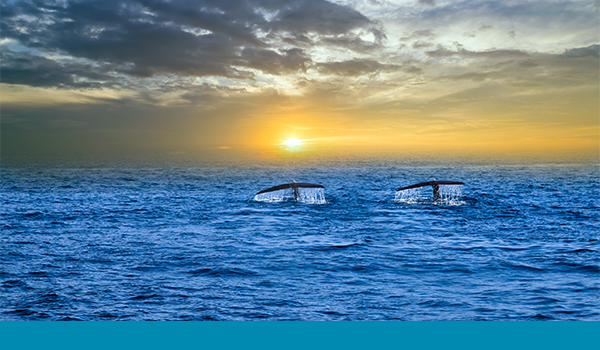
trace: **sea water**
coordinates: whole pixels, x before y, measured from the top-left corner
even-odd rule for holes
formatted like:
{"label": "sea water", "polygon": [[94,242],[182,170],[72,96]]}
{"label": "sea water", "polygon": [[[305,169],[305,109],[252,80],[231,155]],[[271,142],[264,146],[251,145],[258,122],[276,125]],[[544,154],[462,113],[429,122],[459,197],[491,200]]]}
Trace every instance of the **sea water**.
{"label": "sea water", "polygon": [[[600,320],[599,175],[598,164],[437,164],[372,161],[285,166],[196,161],[183,163],[88,162],[72,163],[3,163],[1,177],[0,320]],[[280,199],[266,200],[255,195],[259,190],[294,180],[325,185],[296,202],[284,194]],[[433,178],[465,182],[465,186],[442,187],[442,200],[433,200],[431,187],[396,194],[396,189]]]}

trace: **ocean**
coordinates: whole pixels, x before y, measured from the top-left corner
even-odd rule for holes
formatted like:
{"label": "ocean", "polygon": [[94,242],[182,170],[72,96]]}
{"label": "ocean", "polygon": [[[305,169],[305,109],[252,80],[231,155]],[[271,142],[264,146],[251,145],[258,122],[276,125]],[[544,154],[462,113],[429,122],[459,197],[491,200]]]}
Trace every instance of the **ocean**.
{"label": "ocean", "polygon": [[[599,164],[510,164],[356,160],[345,162],[297,162],[291,165],[209,161],[161,162],[3,162],[1,172],[0,320],[385,320],[600,320],[599,190],[600,176]],[[310,200],[299,202],[283,195],[266,200],[255,196],[258,190],[293,181],[322,184],[325,188]],[[433,200],[431,187],[396,194],[397,188],[432,179],[462,181],[465,186],[455,186],[440,200]]]}

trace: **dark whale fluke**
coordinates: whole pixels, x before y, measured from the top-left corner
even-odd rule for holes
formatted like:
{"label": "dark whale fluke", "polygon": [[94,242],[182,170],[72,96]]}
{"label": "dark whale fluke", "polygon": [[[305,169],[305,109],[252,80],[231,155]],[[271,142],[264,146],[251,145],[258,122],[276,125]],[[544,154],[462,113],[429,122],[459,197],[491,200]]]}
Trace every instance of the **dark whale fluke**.
{"label": "dark whale fluke", "polygon": [[293,194],[295,199],[298,200],[299,196],[299,194],[297,190],[299,188],[324,188],[324,186],[317,184],[306,183],[302,183],[292,182],[294,183],[289,183],[276,186],[263,190],[257,193],[257,195],[264,193],[276,191],[284,189],[292,188],[293,190]]}
{"label": "dark whale fluke", "polygon": [[431,186],[433,187],[433,191],[434,199],[440,199],[441,197],[439,189],[440,184],[441,185],[464,185],[464,183],[463,182],[453,181],[446,181],[442,180],[438,181],[436,180],[432,180],[434,181],[431,181],[419,183],[401,188],[396,191],[398,191],[405,190],[422,187],[427,186]]}

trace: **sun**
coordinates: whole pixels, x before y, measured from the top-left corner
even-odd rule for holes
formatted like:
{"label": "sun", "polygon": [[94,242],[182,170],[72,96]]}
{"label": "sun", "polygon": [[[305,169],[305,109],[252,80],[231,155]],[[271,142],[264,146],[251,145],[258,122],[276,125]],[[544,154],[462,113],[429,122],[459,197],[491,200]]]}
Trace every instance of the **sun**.
{"label": "sun", "polygon": [[291,138],[281,144],[291,147],[299,146],[300,145],[302,141],[294,138]]}

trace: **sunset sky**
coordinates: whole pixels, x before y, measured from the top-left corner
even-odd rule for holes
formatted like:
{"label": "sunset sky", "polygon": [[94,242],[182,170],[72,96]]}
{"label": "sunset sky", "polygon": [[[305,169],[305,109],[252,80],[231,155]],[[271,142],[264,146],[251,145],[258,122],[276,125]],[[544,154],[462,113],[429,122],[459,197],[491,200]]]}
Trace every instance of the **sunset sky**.
{"label": "sunset sky", "polygon": [[362,154],[409,154],[413,152],[461,154],[537,155],[573,154],[597,157],[600,145],[599,36],[599,0],[569,1],[560,0],[528,1],[354,0],[332,1],[317,0],[99,1],[6,1],[1,2],[1,70],[0,83],[2,155],[150,153],[167,154],[269,152],[289,147],[281,144],[291,138],[299,139],[307,152]]}

